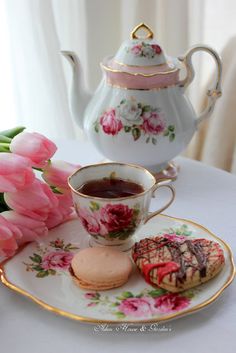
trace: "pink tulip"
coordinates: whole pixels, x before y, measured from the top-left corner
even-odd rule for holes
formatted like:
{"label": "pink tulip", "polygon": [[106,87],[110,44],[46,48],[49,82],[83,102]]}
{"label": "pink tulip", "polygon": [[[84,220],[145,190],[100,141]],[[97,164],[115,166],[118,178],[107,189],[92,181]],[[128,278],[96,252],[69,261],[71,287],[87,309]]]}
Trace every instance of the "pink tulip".
{"label": "pink tulip", "polygon": [[42,182],[35,178],[35,182],[23,190],[19,191],[15,193],[5,193],[4,196],[5,201],[10,208],[19,213],[32,218],[43,221],[47,218],[50,211],[58,206],[58,201],[54,193],[53,193],[48,185]]}
{"label": "pink tulip", "polygon": [[69,190],[67,179],[72,174],[78,169],[82,166],[76,165],[62,161],[54,161],[52,162],[48,162],[48,163],[44,169],[44,171],[42,175],[44,180],[50,185],[56,187],[60,190],[65,191]]}
{"label": "pink tulip", "polygon": [[40,168],[44,167],[49,159],[53,156],[57,149],[56,145],[51,141],[44,136],[36,132],[32,133],[26,132],[22,132],[14,137],[11,142],[10,147],[11,152],[15,153],[22,156],[27,157],[31,160],[32,166]]}
{"label": "pink tulip", "polygon": [[31,168],[31,163],[29,159],[12,153],[6,153],[2,152],[4,153],[0,153],[0,192],[14,192],[18,190],[21,190],[27,186],[33,183],[35,176]]}
{"label": "pink tulip", "polygon": [[66,195],[60,194],[56,194],[56,195],[58,202],[58,207],[54,208],[49,212],[48,217],[45,221],[46,225],[47,225],[48,229],[50,229],[54,227],[71,218],[74,213],[72,198],[70,194],[64,194]]}
{"label": "pink tulip", "polygon": [[13,225],[16,226],[22,233],[23,235],[19,241],[17,242],[19,246],[20,245],[24,243],[36,240],[40,237],[44,236],[48,234],[48,229],[43,221],[42,221],[27,217],[27,216],[16,213],[18,212],[12,211],[6,211],[1,213],[2,216]]}
{"label": "pink tulip", "polygon": [[5,218],[0,215],[0,258],[3,257],[8,257],[13,255],[18,247],[17,243],[17,239],[21,239],[22,235],[22,232],[14,225],[9,222]]}

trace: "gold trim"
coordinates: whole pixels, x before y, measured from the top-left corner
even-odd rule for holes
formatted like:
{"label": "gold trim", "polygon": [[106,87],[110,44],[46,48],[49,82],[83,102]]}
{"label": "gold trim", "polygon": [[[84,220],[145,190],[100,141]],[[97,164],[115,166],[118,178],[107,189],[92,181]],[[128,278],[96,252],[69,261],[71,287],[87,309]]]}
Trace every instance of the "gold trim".
{"label": "gold trim", "polygon": [[[154,34],[152,30],[144,23],[141,23],[138,25],[132,30],[131,35],[131,39],[152,39],[154,36]],[[142,28],[146,30],[147,32],[147,33],[146,37],[139,37],[138,38],[137,33],[141,28],[142,30]]]}
{"label": "gold trim", "polygon": [[107,71],[115,73],[122,73],[127,74],[132,76],[136,76],[151,77],[161,75],[166,75],[171,73],[176,72],[180,70],[179,68],[175,68],[171,70],[167,71],[160,72],[156,73],[149,74],[133,72],[132,73],[130,72],[120,70],[111,68],[105,65],[101,62],[100,65],[105,71]]}
{"label": "gold trim", "polygon": [[164,89],[176,87],[179,87],[178,82],[175,84],[171,84],[173,85],[166,86],[155,88],[144,89],[138,88],[131,88],[123,86],[117,85],[118,84],[113,84],[107,80],[106,83],[107,85],[115,88],[128,90],[143,91],[158,91]]}
{"label": "gold trim", "polygon": [[[158,182],[153,174],[146,169],[138,165],[128,163],[110,162],[106,162],[104,163],[100,163],[87,165],[77,170],[71,175],[68,178],[68,184],[71,190],[75,193],[81,197],[103,201],[111,201],[111,198],[105,198],[93,196],[86,195],[81,193],[72,186],[70,182],[71,178],[75,175],[82,170],[87,169],[93,167],[98,167],[106,165],[111,165],[118,166],[116,165],[122,166],[126,166],[138,169],[140,169],[147,174],[152,178],[154,182],[152,186],[148,189],[144,191],[143,192],[132,196],[115,198],[114,200],[117,201],[121,201],[123,200],[136,198],[144,195],[152,190],[160,181]],[[169,181],[169,178],[165,178],[168,179]]]}
{"label": "gold trim", "polygon": [[[171,314],[164,317],[158,319],[156,318],[149,320],[131,321],[133,320],[124,321],[123,322],[136,324],[160,322],[166,321],[177,317],[181,317],[186,315],[197,311],[200,309],[205,307],[210,304],[217,299],[220,295],[232,282],[236,273],[233,257],[232,251],[228,244],[208,230],[207,228],[192,221],[180,218],[177,218],[165,215],[159,215],[159,216],[173,219],[179,221],[188,222],[186,223],[192,224],[202,229],[210,234],[214,238],[222,243],[228,252],[231,265],[231,271],[229,276],[227,280],[223,286],[213,295],[208,299],[202,303],[197,305],[190,309],[185,310],[180,313]],[[72,319],[83,322],[96,324],[98,323],[119,324],[123,321],[118,320],[106,320],[92,319],[88,317],[84,317],[61,310],[46,303],[37,298],[21,288],[17,287],[7,279],[4,269],[4,264],[11,260],[9,259],[0,265],[0,279],[4,285],[13,290],[27,297],[39,305],[43,308],[47,310],[62,316]]]}
{"label": "gold trim", "polygon": [[160,67],[166,65],[173,65],[171,66],[175,67],[172,63],[167,61],[168,62],[160,64],[152,65],[135,65],[127,64],[120,62],[115,59],[113,61],[117,64],[122,66],[129,67],[134,67],[145,68],[143,69],[147,68],[151,68]]}

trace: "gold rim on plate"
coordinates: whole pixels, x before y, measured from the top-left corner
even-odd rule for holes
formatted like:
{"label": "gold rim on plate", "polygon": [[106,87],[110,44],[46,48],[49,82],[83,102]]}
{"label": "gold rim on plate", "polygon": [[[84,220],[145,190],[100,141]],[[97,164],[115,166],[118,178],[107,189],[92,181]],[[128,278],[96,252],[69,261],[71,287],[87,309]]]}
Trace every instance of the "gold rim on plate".
{"label": "gold rim on plate", "polygon": [[[21,288],[16,286],[8,280],[4,269],[4,265],[12,259],[5,260],[0,266],[0,279],[3,284],[14,291],[23,295],[39,305],[43,308],[49,311],[62,316],[75,320],[82,322],[96,324],[102,323],[113,324],[120,324],[123,322],[130,324],[157,323],[167,321],[171,319],[184,316],[188,314],[193,313],[207,306],[216,300],[221,294],[232,282],[235,276],[236,271],[233,258],[233,254],[231,249],[228,244],[214,234],[203,226],[193,221],[181,218],[176,218],[171,216],[163,215],[163,214],[158,217],[163,217],[191,224],[203,230],[208,233],[214,238],[218,241],[222,243],[227,251],[228,251],[231,268],[230,274],[223,286],[213,295],[202,303],[197,305],[192,308],[183,311],[168,315],[162,318],[154,318],[147,320],[141,320],[137,321],[131,320],[127,320],[123,321],[119,320],[107,320],[93,319],[89,317],[82,316],[71,313],[65,311],[52,306],[44,302],[38,298],[32,295],[25,290]],[[17,254],[25,248],[23,246],[17,253]]]}

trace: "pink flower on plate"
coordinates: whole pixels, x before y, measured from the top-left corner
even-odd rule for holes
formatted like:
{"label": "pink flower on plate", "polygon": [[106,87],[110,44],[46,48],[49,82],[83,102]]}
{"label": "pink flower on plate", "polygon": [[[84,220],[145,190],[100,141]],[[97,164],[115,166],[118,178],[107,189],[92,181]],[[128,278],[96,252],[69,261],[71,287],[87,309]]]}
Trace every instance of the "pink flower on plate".
{"label": "pink flower on plate", "polygon": [[62,223],[71,218],[71,217],[74,213],[74,208],[72,207],[73,205],[71,194],[55,194],[55,196],[58,201],[58,206],[51,209],[50,208],[46,221],[45,219],[46,226],[50,229]]}
{"label": "pink flower on plate", "polygon": [[97,298],[98,294],[97,293],[89,292],[87,293],[85,293],[84,297],[87,299],[93,299]]}
{"label": "pink flower on plate", "polygon": [[35,178],[35,175],[31,167],[31,163],[29,159],[12,153],[6,153],[2,152],[0,155],[0,192],[13,192],[24,189],[28,185],[32,184]]}
{"label": "pink flower on plate", "polygon": [[45,183],[44,183],[37,179],[29,186],[23,190],[16,192],[9,192],[4,194],[4,198],[8,206],[17,212],[24,215],[34,219],[45,221],[47,218],[50,210],[58,206],[58,200],[55,195],[51,190],[49,186]]}
{"label": "pink flower on plate", "polygon": [[60,269],[67,270],[69,267],[72,259],[74,255],[73,254],[73,253],[62,251],[54,251],[43,257],[41,265],[44,270],[55,269]]}
{"label": "pink flower on plate", "polygon": [[106,235],[107,233],[107,231],[103,224],[100,221],[99,215],[100,217],[99,211],[91,212],[89,211],[85,208],[78,208],[78,214],[83,226],[87,231],[89,233],[92,235]]}
{"label": "pink flower on plate", "polygon": [[157,112],[151,111],[152,112],[147,112],[143,114],[143,122],[142,126],[141,126],[145,133],[151,134],[153,135],[157,135],[161,133],[165,130],[166,125],[164,121],[163,121],[161,117]]}
{"label": "pink flower on plate", "polygon": [[100,119],[100,123],[102,126],[103,130],[106,134],[117,135],[119,131],[123,128],[123,124],[122,124],[121,120],[117,119],[116,117],[116,113],[115,109],[110,109],[110,110],[106,112],[102,115]]}
{"label": "pink flower on plate", "polygon": [[18,247],[17,241],[22,238],[22,233],[20,229],[6,219],[0,215],[0,259],[5,257],[8,257],[13,256]]}
{"label": "pink flower on plate", "polygon": [[171,241],[173,241],[182,242],[186,240],[186,237],[182,235],[172,234],[163,234],[162,236],[166,238]]}
{"label": "pink flower on plate", "polygon": [[160,311],[158,312],[166,313],[170,313],[172,312],[181,310],[186,308],[190,303],[190,299],[179,294],[173,293],[168,293],[155,298],[155,307]]}
{"label": "pink flower on plate", "polygon": [[49,161],[45,167],[42,176],[43,178],[49,185],[57,187],[60,191],[66,192],[66,191],[70,192],[70,187],[69,189],[67,178],[72,174],[78,169],[82,166],[78,165],[77,165],[69,163],[64,161],[58,161]]}
{"label": "pink flower on plate", "polygon": [[108,231],[108,232],[121,230],[125,228],[129,228],[131,226],[131,222],[133,217],[133,209],[129,208],[127,205],[121,204],[106,204],[100,211],[101,219],[101,223],[105,226]]}
{"label": "pink flower on plate", "polygon": [[131,52],[136,56],[140,56],[142,53],[142,46],[139,44],[134,45],[131,49]]}
{"label": "pink flower on plate", "polygon": [[1,213],[1,217],[2,216],[7,220],[14,226],[16,226],[22,233],[22,237],[17,241],[18,245],[20,245],[24,243],[36,240],[40,237],[45,236],[48,234],[48,229],[43,221],[33,219],[28,217],[24,215],[18,214],[17,212],[13,211],[6,211]]}
{"label": "pink flower on plate", "polygon": [[31,160],[32,166],[41,168],[45,166],[48,160],[53,156],[57,149],[56,145],[52,141],[48,139],[44,136],[40,134],[35,132],[31,133],[27,132],[22,132],[14,137],[11,142],[10,147],[11,152],[28,158]]}
{"label": "pink flower on plate", "polygon": [[156,54],[160,54],[162,51],[160,46],[156,44],[152,44],[154,45],[151,45]]}
{"label": "pink flower on plate", "polygon": [[122,300],[121,304],[116,308],[123,313],[128,316],[137,317],[149,317],[158,312],[156,308],[155,307],[155,301],[153,298],[149,297],[144,297],[140,298],[129,298]]}

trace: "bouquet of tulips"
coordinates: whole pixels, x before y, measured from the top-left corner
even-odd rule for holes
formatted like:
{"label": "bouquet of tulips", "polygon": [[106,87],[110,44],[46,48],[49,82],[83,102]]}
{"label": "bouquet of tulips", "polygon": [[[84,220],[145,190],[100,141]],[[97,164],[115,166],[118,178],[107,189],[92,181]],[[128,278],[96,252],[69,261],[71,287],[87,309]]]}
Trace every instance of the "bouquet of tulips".
{"label": "bouquet of tulips", "polygon": [[55,144],[44,136],[35,132],[32,133],[24,131],[25,127],[18,127],[13,129],[0,132],[0,261],[4,258],[12,256],[20,245],[24,243],[36,240],[48,234],[48,230],[73,217],[74,212],[71,194],[67,184],[67,177],[80,167],[63,161],[52,161],[51,159],[57,149]]}

